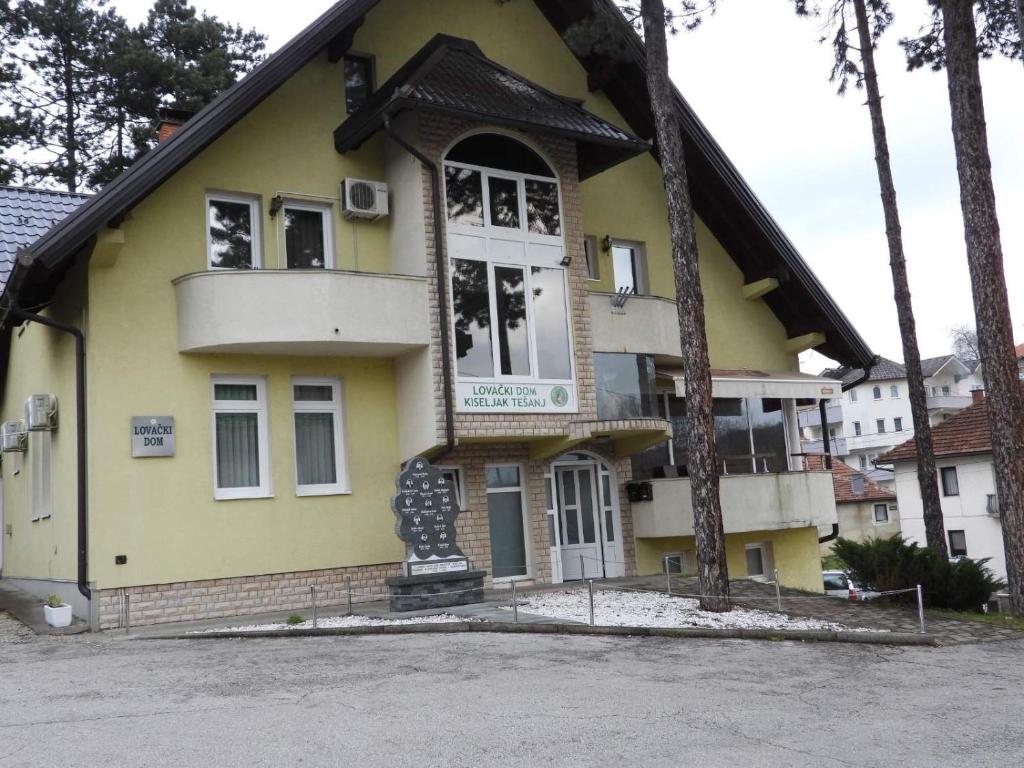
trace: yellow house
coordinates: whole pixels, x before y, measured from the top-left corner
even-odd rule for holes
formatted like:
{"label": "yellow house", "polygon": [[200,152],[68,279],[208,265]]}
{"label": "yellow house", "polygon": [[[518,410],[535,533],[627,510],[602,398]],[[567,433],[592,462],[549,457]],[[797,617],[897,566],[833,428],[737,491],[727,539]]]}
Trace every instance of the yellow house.
{"label": "yellow house", "polygon": [[[138,163],[18,254],[3,300],[3,576],[36,593],[59,591],[96,628],[116,627],[127,595],[135,625],[305,607],[313,583],[327,603],[379,593],[407,558],[388,505],[403,462],[420,455],[445,468],[460,501],[459,545],[490,584],[623,576],[683,568],[694,558],[685,449],[680,346],[665,205],[645,87],[642,45],[608,0],[379,0],[342,0],[206,109],[192,117]],[[682,98],[677,98],[698,222],[730,576],[780,575],[784,584],[820,590],[818,534],[836,521],[830,472],[803,471],[795,402],[838,396],[840,383],[799,374],[796,354],[812,347],[847,365],[868,366],[872,354]],[[616,45],[572,48],[574,24],[599,19]]]}

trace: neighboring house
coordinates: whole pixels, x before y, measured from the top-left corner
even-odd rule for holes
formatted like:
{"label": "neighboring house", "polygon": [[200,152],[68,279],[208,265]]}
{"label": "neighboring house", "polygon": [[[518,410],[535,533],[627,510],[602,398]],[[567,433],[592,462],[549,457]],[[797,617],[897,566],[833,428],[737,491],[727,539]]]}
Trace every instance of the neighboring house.
{"label": "neighboring house", "polygon": [[[539,0],[522,2],[347,0],[336,5],[75,212],[31,245],[8,282],[4,300],[82,328],[86,336],[87,496],[77,512],[75,350],[68,334],[10,315],[5,321],[3,420],[23,420],[28,397],[42,426],[29,437],[28,451],[3,456],[5,576],[38,593],[58,590],[98,627],[115,627],[126,594],[136,625],[305,607],[311,582],[321,586],[321,604],[343,604],[348,579],[360,595],[381,593],[406,556],[389,507],[397,471],[410,458],[425,455],[446,468],[462,507],[459,544],[492,585],[660,572],[664,555],[693,552],[680,345],[663,183],[648,137],[655,133],[646,95],[643,45],[609,0]],[[795,401],[836,395],[839,382],[799,374],[797,354],[811,347],[848,366],[866,365],[873,355],[680,95],[675,101],[690,162],[714,391],[727,552],[732,577],[767,575],[777,565],[786,585],[821,590],[817,529],[832,527],[835,507],[830,473],[802,470]],[[608,18],[625,44],[576,55],[563,38],[571,24],[593,12]],[[47,394],[56,395],[57,423],[46,429]]]}
{"label": "neighboring house", "polygon": [[[838,459],[832,458],[832,471],[838,523],[838,536],[852,541],[863,542],[872,538],[887,538],[901,532],[900,519],[896,494],[875,482]],[[824,468],[824,456],[808,457],[809,466]],[[834,539],[821,543],[821,551],[823,555],[831,554]]]}
{"label": "neighboring house", "polygon": [[1024,344],[1020,344],[1015,347],[1015,354],[1017,358],[1018,364],[1019,376],[1021,380],[1024,380]]}
{"label": "neighboring house", "polygon": [[[1006,578],[1005,556],[997,501],[986,398],[982,391],[976,391],[974,404],[935,427],[932,432],[939,483],[940,499],[950,556],[964,555],[973,559],[990,558],[993,571],[1002,579]],[[922,504],[917,474],[916,451],[913,441],[907,441],[877,460],[894,465],[896,490],[904,535],[910,540],[925,544]]]}
{"label": "neighboring house", "polygon": [[[863,382],[863,369],[842,368],[823,371],[822,376],[841,379],[846,390],[840,399],[828,404],[827,417],[831,451],[875,482],[891,487],[892,473],[875,465],[877,457],[913,435],[913,425],[905,367],[900,363],[880,357],[867,379]],[[930,424],[937,424],[970,404],[972,391],[983,388],[979,365],[975,362],[962,362],[954,354],[921,360]],[[799,418],[803,436],[803,450],[809,453],[824,452],[819,408],[802,409]]]}

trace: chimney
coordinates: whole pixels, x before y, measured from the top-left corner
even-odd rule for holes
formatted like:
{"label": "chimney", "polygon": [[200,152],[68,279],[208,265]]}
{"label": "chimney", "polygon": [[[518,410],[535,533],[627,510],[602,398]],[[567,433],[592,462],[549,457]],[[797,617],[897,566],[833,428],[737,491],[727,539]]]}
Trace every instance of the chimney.
{"label": "chimney", "polygon": [[980,388],[971,390],[972,404],[978,404],[984,402],[985,398],[985,390]]}
{"label": "chimney", "polygon": [[158,143],[162,143],[168,139],[195,114],[194,112],[165,106],[158,109],[158,118],[157,135]]}

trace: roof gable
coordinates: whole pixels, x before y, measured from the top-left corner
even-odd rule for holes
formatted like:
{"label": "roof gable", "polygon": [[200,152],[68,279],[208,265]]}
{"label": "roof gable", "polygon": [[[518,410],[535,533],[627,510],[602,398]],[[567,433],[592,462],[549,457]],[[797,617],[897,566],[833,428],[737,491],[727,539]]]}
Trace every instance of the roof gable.
{"label": "roof gable", "polygon": [[[832,471],[834,491],[837,504],[848,503],[896,501],[896,494],[878,484],[863,473],[857,471],[840,460],[832,458]],[[824,456],[818,455],[806,456],[809,470],[824,470]],[[854,493],[853,482],[854,478],[860,478],[863,482],[863,493]]]}
{"label": "roof gable", "polygon": [[[169,140],[158,146],[31,246],[32,266],[15,268],[21,303],[45,303],[69,262],[104,227],[117,224],[123,216],[297,72],[299,68],[326,49],[336,59],[351,42],[353,31],[379,0],[340,0],[299,34],[194,117]],[[867,365],[873,354],[677,90],[676,107],[682,129],[696,211],[750,282],[774,276],[782,286],[762,298],[792,337],[824,331],[826,340],[817,349],[842,363]],[[602,90],[640,137],[653,136],[653,123],[646,88],[646,59],[642,41],[611,0],[533,0],[563,39],[572,22],[602,13],[622,38],[626,52],[612,64],[573,51],[587,72],[592,90]]]}
{"label": "roof gable", "polygon": [[[991,451],[991,437],[986,398],[953,415],[941,423],[931,428],[935,457],[987,453]],[[892,463],[904,461],[915,461],[917,457],[915,441],[911,439],[903,443],[876,459],[876,463]]]}

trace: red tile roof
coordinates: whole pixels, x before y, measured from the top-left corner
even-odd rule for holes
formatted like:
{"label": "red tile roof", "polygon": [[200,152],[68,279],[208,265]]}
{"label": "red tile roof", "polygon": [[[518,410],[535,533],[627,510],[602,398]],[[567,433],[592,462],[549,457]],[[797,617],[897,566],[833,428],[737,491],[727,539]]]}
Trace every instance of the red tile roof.
{"label": "red tile roof", "polygon": [[1020,344],[1015,347],[1015,354],[1018,359],[1024,358],[1024,344]]}
{"label": "red tile roof", "polygon": [[[865,501],[896,501],[896,494],[889,491],[838,459],[832,458],[832,467],[834,491],[837,503],[857,503]],[[824,470],[824,455],[810,455],[805,457],[808,470]],[[856,477],[863,478],[863,492],[858,494],[853,492],[852,481]]]}
{"label": "red tile roof", "polygon": [[[988,418],[987,398],[981,402],[974,404],[950,417],[943,422],[932,428],[932,433],[935,456],[950,456],[986,453],[991,451],[991,436]],[[900,461],[911,461],[916,459],[916,446],[912,438],[877,458],[875,463],[890,463]]]}

